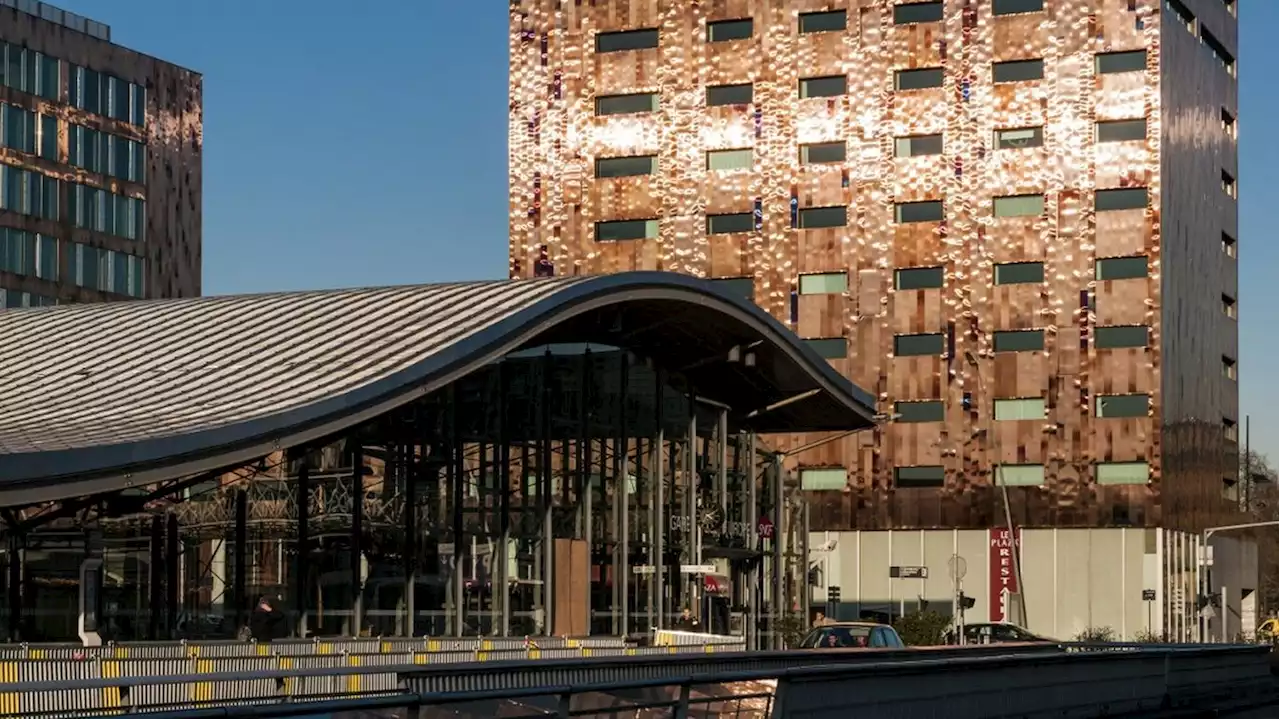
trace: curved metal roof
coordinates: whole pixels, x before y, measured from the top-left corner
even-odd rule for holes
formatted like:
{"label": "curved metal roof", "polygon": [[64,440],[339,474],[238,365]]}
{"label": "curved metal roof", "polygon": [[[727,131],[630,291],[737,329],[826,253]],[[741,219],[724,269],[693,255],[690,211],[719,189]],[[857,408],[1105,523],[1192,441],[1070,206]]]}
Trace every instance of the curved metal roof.
{"label": "curved metal roof", "polygon": [[[842,411],[850,429],[870,422],[875,400],[851,384],[771,316],[749,302],[722,294],[706,281],[670,273],[638,272],[603,276],[483,282],[65,306],[0,312],[0,494],[23,487],[34,491],[31,502],[157,480],[136,470],[147,463],[166,462],[168,475],[198,469],[180,460],[217,451],[227,465],[343,429],[432,390],[595,309],[667,301],[698,307],[723,321],[747,326],[798,370],[808,388]],[[89,487],[80,480],[90,475],[110,478]],[[68,485],[36,492],[34,485]]]}

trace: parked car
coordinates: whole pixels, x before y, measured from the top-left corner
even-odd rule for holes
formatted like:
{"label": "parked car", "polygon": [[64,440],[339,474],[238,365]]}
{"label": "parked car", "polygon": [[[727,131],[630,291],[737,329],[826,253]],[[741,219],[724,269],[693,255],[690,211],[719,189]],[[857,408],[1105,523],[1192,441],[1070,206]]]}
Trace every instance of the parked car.
{"label": "parked car", "polygon": [[1055,642],[1058,640],[1036,635],[1016,625],[1008,623],[978,623],[974,624],[966,624],[964,628],[965,644],[1018,643]]}
{"label": "parked car", "polygon": [[797,648],[804,649],[868,648],[882,648],[897,649],[906,648],[896,631],[892,626],[870,622],[831,622],[814,628],[803,639]]}

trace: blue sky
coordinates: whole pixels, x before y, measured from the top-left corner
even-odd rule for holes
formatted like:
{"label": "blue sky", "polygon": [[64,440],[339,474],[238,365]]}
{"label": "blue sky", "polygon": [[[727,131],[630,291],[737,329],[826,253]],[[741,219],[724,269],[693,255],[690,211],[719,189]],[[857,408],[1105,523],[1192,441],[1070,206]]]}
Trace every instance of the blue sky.
{"label": "blue sky", "polygon": [[[204,289],[209,294],[505,277],[506,269],[506,159],[507,3],[502,0],[383,0],[368,4],[320,0],[54,0],[57,5],[111,25],[117,42],[203,72],[205,79]],[[1245,0],[1240,5],[1240,292],[1242,413],[1252,416],[1252,445],[1277,458],[1277,265],[1277,1]]]}

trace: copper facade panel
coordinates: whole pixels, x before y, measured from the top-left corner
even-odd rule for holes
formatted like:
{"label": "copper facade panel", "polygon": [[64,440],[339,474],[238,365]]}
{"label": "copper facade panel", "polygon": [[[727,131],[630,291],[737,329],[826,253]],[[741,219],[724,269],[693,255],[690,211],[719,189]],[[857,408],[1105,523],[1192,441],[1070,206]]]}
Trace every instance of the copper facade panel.
{"label": "copper facade panel", "polygon": [[[755,301],[807,338],[848,337],[848,355],[831,363],[879,398],[882,413],[901,400],[941,399],[946,407],[943,423],[893,423],[803,454],[798,465],[848,467],[847,491],[815,493],[812,520],[819,529],[990,525],[1003,515],[991,479],[992,462],[1045,464],[1045,486],[1010,488],[1014,520],[1030,526],[1190,525],[1194,506],[1221,507],[1222,417],[1235,417],[1236,388],[1220,378],[1220,355],[1235,355],[1235,326],[1221,320],[1220,293],[1235,293],[1234,263],[1217,256],[1219,233],[1234,232],[1234,205],[1223,204],[1214,163],[1234,168],[1235,142],[1195,143],[1217,129],[1219,104],[1234,111],[1235,85],[1193,36],[1168,22],[1160,0],[1046,0],[1044,12],[994,17],[989,3],[946,2],[943,22],[895,26],[891,0],[645,0],[586,3],[520,0],[511,4],[511,276],[529,276],[544,253],[558,275],[657,268],[709,277],[753,277]],[[653,177],[594,180],[595,157],[657,152],[659,169]],[[594,242],[595,221],[638,217],[660,217],[658,238],[616,243]],[[596,32],[658,27],[659,48],[597,55]],[[1152,328],[1149,348],[1097,349],[1092,342],[1095,325],[1142,324]],[[655,113],[596,118],[596,95],[659,92]],[[1093,479],[1095,462],[1147,461],[1153,474],[1147,485],[1100,486]],[[1095,281],[1094,259],[1130,255],[1150,257],[1149,278]],[[1098,395],[1150,393],[1148,418],[1096,418]],[[941,464],[947,475],[942,489],[894,489],[894,467]],[[1147,187],[1149,208],[1095,212],[1095,189]],[[706,236],[705,214],[759,210],[758,232]],[[995,398],[1044,397],[1044,419],[993,422]],[[1149,122],[1146,141],[1095,142],[1096,121],[1144,118]],[[1042,352],[994,353],[993,331],[1045,329]],[[849,208],[846,227],[795,230],[793,211],[835,205]],[[1234,54],[1235,25],[1216,0],[1187,3]],[[1146,49],[1146,71],[1095,74],[1095,53]],[[894,357],[895,334],[942,333],[942,356]],[[1043,193],[1044,211],[1035,217],[994,217],[994,197]],[[995,263],[1043,262],[1042,284],[994,285]],[[848,291],[832,295],[798,295],[800,274],[847,272]],[[896,291],[894,269],[943,266],[943,287]],[[752,104],[707,108],[707,85],[753,82]],[[846,9],[845,31],[800,34],[799,12]],[[944,200],[943,222],[898,223],[894,203]],[[1042,58],[1043,78],[996,84],[993,63]],[[708,43],[707,22],[749,17],[755,22],[751,39]],[[944,87],[895,91],[895,71],[944,67]],[[706,150],[752,147],[751,169],[707,171]],[[801,79],[844,74],[848,92],[838,97],[798,97]],[[942,133],[943,154],[897,157],[897,137]],[[802,144],[844,141],[844,163],[802,164]],[[1043,146],[998,148],[995,130],[1041,127]],[[1196,349],[1161,334],[1168,322],[1211,339]],[[776,437],[782,447],[816,438]],[[1212,420],[1187,430],[1189,417]]]}
{"label": "copper facade panel", "polygon": [[[12,150],[0,150],[0,163],[32,169],[64,181],[59,196],[60,220],[51,220],[0,210],[0,226],[44,234],[59,239],[59,275],[55,281],[0,270],[0,289],[58,301],[90,301],[126,299],[126,295],[78,286],[69,275],[71,242],[143,258],[143,297],[154,298],[199,296],[201,290],[202,162],[202,77],[197,73],[11,8],[0,8],[0,40],[61,60],[60,81],[57,101],[0,85],[0,102],[58,118],[58,161]],[[144,240],[140,241],[73,226],[68,210],[69,183],[75,182],[145,201]],[[71,166],[69,154],[69,134],[72,123],[146,144],[144,182],[131,182]],[[145,122],[139,125],[74,108],[69,100],[72,66],[78,65],[146,88]]]}

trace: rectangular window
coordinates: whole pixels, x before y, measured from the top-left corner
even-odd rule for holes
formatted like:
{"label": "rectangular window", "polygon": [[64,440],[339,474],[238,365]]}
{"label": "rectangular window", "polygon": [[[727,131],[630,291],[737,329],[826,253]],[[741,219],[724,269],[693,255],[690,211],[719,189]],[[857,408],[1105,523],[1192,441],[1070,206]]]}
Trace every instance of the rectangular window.
{"label": "rectangular window", "polygon": [[905,91],[943,87],[944,73],[943,68],[926,68],[924,69],[901,70],[895,71],[895,90]]}
{"label": "rectangular window", "polygon": [[72,65],[69,69],[69,102],[76,108],[140,126],[145,124],[145,88],[106,73]]}
{"label": "rectangular window", "polygon": [[845,95],[847,91],[847,76],[843,75],[800,79],[799,83],[799,98],[837,97]]}
{"label": "rectangular window", "polygon": [[1132,51],[1101,53],[1095,54],[1095,74],[1099,75],[1141,71],[1146,70],[1147,60],[1147,53],[1144,49]]}
{"label": "rectangular window", "polygon": [[1234,237],[1224,232],[1221,237],[1222,252],[1228,256],[1234,259],[1237,255],[1236,241]]}
{"label": "rectangular window", "polygon": [[1009,352],[1040,351],[1044,350],[1044,330],[1017,330],[1015,331],[998,331],[993,333],[993,347],[995,352]]}
{"label": "rectangular window", "polygon": [[1224,377],[1233,381],[1237,380],[1237,362],[1232,358],[1224,355],[1222,358],[1222,372]]}
{"label": "rectangular window", "polygon": [[754,301],[754,279],[751,277],[735,277],[731,278],[713,278],[710,280],[720,291],[729,296],[736,297],[750,301]]}
{"label": "rectangular window", "polygon": [[915,334],[913,335],[897,335],[894,339],[894,354],[899,357],[910,356],[917,356],[942,355],[944,351],[944,339],[942,334]]}
{"label": "rectangular window", "polygon": [[1165,0],[1164,7],[1176,17],[1179,24],[1186,28],[1190,32],[1195,33],[1196,20],[1194,15],[1190,11],[1180,0]]}
{"label": "rectangular window", "polygon": [[145,201],[74,183],[68,190],[68,211],[72,221],[76,226],[140,241],[144,240],[145,216]]}
{"label": "rectangular window", "polygon": [[1099,212],[1135,209],[1146,209],[1148,202],[1148,190],[1144,187],[1139,188],[1125,188],[1103,189],[1095,191],[1095,210]]}
{"label": "rectangular window", "polygon": [[943,138],[941,134],[921,135],[899,137],[895,139],[895,156],[900,157],[907,157],[942,154],[943,150]]}
{"label": "rectangular window", "polygon": [[803,13],[799,15],[799,30],[801,34],[842,31],[846,29],[847,19],[845,9],[836,11]]}
{"label": "rectangular window", "polygon": [[840,294],[846,292],[848,288],[848,274],[844,272],[834,272],[832,273],[804,274],[799,276],[799,294],[804,295],[829,294]]}
{"label": "rectangular window", "polygon": [[814,229],[847,226],[847,206],[806,208],[798,210],[798,229]]}
{"label": "rectangular window", "polygon": [[753,232],[755,228],[754,213],[749,211],[744,213],[731,213],[711,215],[707,215],[707,235]]}
{"label": "rectangular window", "polygon": [[1145,326],[1099,326],[1095,328],[1094,341],[1095,347],[1099,349],[1124,348],[1140,348],[1148,346],[1149,336],[1149,328]]}
{"label": "rectangular window", "polygon": [[601,32],[596,35],[596,53],[605,53],[643,49],[657,48],[659,43],[659,30],[654,28],[627,31]]}
{"label": "rectangular window", "polygon": [[1235,116],[1225,108],[1221,109],[1221,124],[1224,132],[1234,140],[1237,136],[1237,125]]}
{"label": "rectangular window", "polygon": [[1101,395],[1096,398],[1095,413],[1098,418],[1124,418],[1147,417],[1149,408],[1149,396],[1145,394],[1125,394],[1123,395]]}
{"label": "rectangular window", "polygon": [[648,239],[657,238],[659,229],[659,221],[655,219],[639,219],[635,220],[621,220],[597,222],[595,226],[596,234],[596,241],[603,242]]}
{"label": "rectangular window", "polygon": [[895,218],[897,223],[934,222],[941,222],[944,218],[943,201],[924,201],[920,202],[895,203]]}
{"label": "rectangular window", "polygon": [[827,143],[818,143],[801,145],[801,164],[818,164],[843,163],[846,159],[846,144],[842,142],[831,142]]}
{"label": "rectangular window", "polygon": [[1026,60],[993,63],[993,83],[1009,83],[1039,80],[1044,77],[1044,65],[1042,59]]}
{"label": "rectangular window", "polygon": [[995,141],[996,149],[1017,149],[1033,147],[1039,147],[1043,145],[1043,127],[1029,127],[1025,128],[1004,129],[995,131]]}
{"label": "rectangular window", "polygon": [[801,489],[805,491],[841,491],[847,489],[847,470],[842,467],[837,468],[803,468],[799,469]]}
{"label": "rectangular window", "polygon": [[1201,23],[1200,28],[1201,38],[1205,46],[1209,48],[1215,59],[1223,66],[1227,73],[1234,76],[1235,72],[1235,59],[1222,43],[1207,29]]}
{"label": "rectangular window", "polygon": [[652,155],[606,158],[597,158],[596,162],[595,171],[597,178],[609,178],[638,176],[655,174],[657,165],[657,155]]}
{"label": "rectangular window", "polygon": [[1149,480],[1149,468],[1147,462],[1108,462],[1095,464],[1095,479],[1099,485],[1146,485]]}
{"label": "rectangular window", "polygon": [[1222,294],[1222,305],[1223,313],[1229,318],[1233,320],[1237,318],[1237,304],[1235,299],[1227,294]]}
{"label": "rectangular window", "polygon": [[1002,464],[996,466],[995,473],[996,486],[1040,486],[1044,485],[1045,473],[1043,465],[1035,464],[1014,464],[1008,465]]}
{"label": "rectangular window", "polygon": [[944,420],[944,403],[939,400],[930,400],[928,401],[904,401],[895,403],[895,417],[893,421],[907,423],[932,422],[940,422]]}
{"label": "rectangular window", "polygon": [[995,264],[994,269],[994,284],[999,285],[1038,283],[1044,282],[1044,267],[1042,262],[1026,262],[1022,263],[1013,263]]}
{"label": "rectangular window", "polygon": [[659,103],[659,95],[655,93],[640,93],[634,94],[603,96],[596,98],[596,116],[605,116],[647,113],[657,111]]}
{"label": "rectangular window", "polygon": [[993,212],[995,217],[1015,217],[1038,216],[1044,214],[1044,195],[1035,195],[1022,195],[998,197],[993,198]]}
{"label": "rectangular window", "polygon": [[1026,421],[1030,420],[1041,421],[1045,419],[1045,400],[1041,397],[1028,398],[996,399],[994,405],[994,417],[996,421]]}
{"label": "rectangular window", "polygon": [[895,274],[895,288],[899,291],[942,288],[944,280],[944,267],[927,267],[925,268],[912,268],[896,269]]}
{"label": "rectangular window", "polygon": [[804,339],[803,341],[820,356],[826,359],[841,359],[847,357],[847,340],[843,337],[838,337],[834,338],[824,338]]}
{"label": "rectangular window", "polygon": [[894,473],[895,487],[900,489],[921,488],[936,488],[944,486],[945,473],[942,466],[911,466],[907,467],[896,467]]}
{"label": "rectangular window", "polygon": [[1095,280],[1118,280],[1144,278],[1148,275],[1148,259],[1144,256],[1102,258],[1095,260]]}
{"label": "rectangular window", "polygon": [[994,0],[993,5],[993,15],[999,16],[1004,15],[1035,12],[1042,11],[1044,7],[1044,0]]}
{"label": "rectangular window", "polygon": [[749,148],[737,149],[715,150],[706,152],[707,171],[720,171],[740,169],[750,169],[753,164],[753,150]]}
{"label": "rectangular window", "polygon": [[39,153],[42,158],[56,161],[58,157],[58,121],[56,117],[42,114],[39,117],[40,122]]}
{"label": "rectangular window", "polygon": [[1221,176],[1221,186],[1224,193],[1233,199],[1237,197],[1237,186],[1234,177],[1225,171],[1222,171]]}
{"label": "rectangular window", "polygon": [[1236,422],[1228,418],[1224,418],[1222,420],[1224,440],[1231,442],[1234,442],[1238,441],[1238,426]]}
{"label": "rectangular window", "polygon": [[943,2],[937,1],[935,2],[917,2],[894,5],[893,17],[895,25],[938,22],[943,19]]}
{"label": "rectangular window", "polygon": [[1100,121],[1096,123],[1096,142],[1109,142],[1146,140],[1147,124],[1146,118],[1141,119],[1109,121]]}
{"label": "rectangular window", "polygon": [[750,38],[753,33],[753,20],[749,18],[709,22],[707,26],[707,42],[723,42]]}
{"label": "rectangular window", "polygon": [[745,104],[750,104],[753,100],[753,84],[743,84],[710,86],[706,89],[706,106],[721,106]]}

